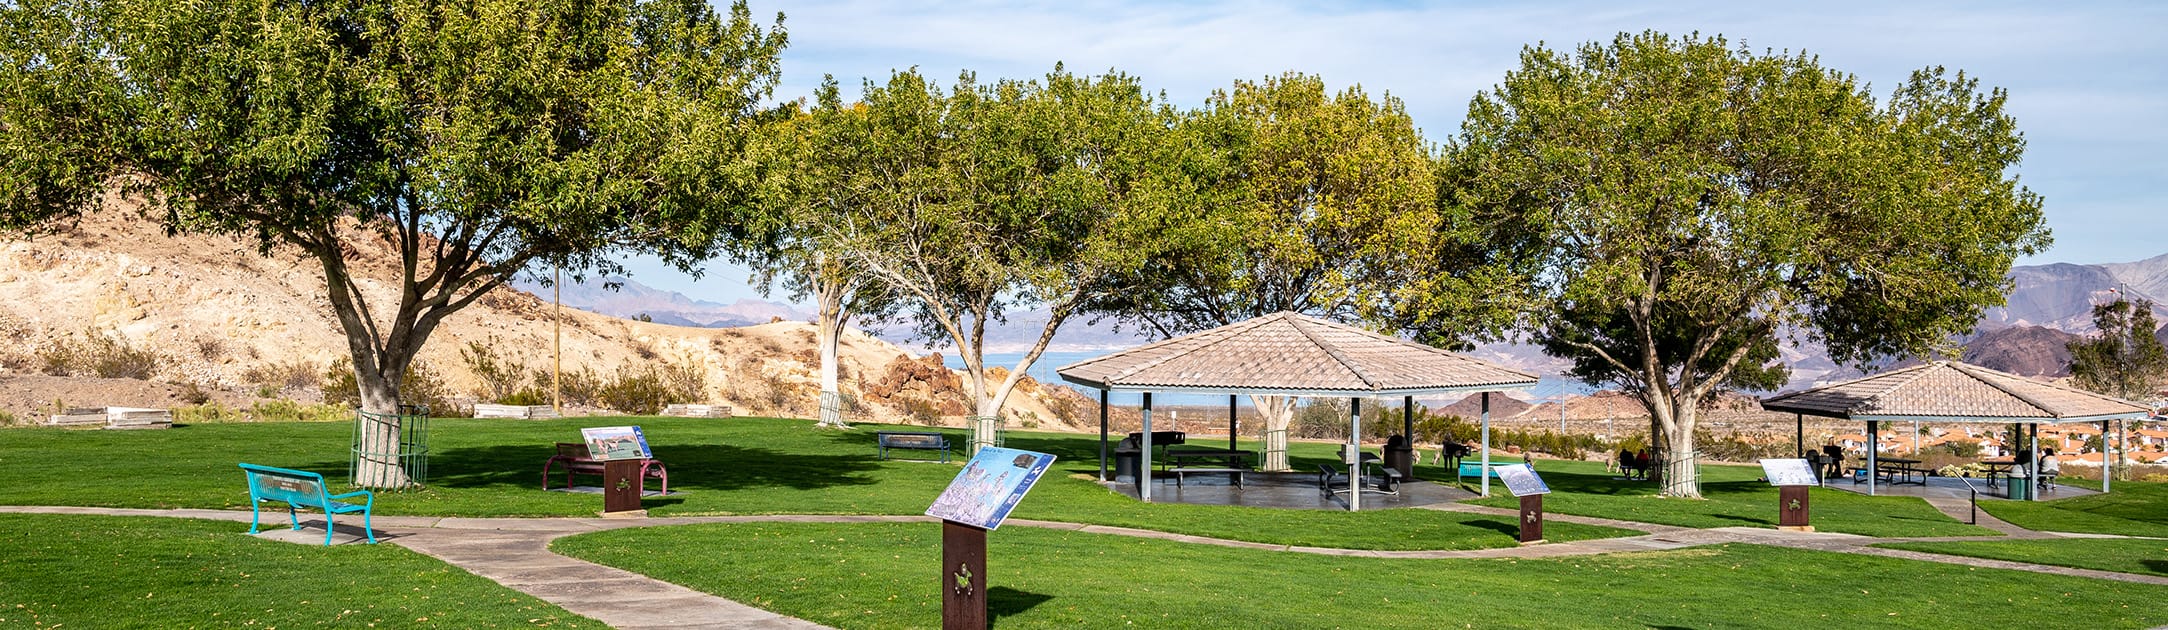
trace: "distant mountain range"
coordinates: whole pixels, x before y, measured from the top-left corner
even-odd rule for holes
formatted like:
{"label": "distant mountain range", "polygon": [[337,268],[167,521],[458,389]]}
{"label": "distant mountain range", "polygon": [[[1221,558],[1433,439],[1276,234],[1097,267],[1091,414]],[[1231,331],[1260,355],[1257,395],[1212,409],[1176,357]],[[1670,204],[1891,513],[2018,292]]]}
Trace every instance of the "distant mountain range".
{"label": "distant mountain range", "polygon": [[[584,282],[566,281],[562,289],[563,304],[568,307],[628,319],[640,319],[643,315],[655,323],[692,327],[718,328],[765,324],[776,320],[805,321],[813,318],[810,313],[787,304],[755,299],[741,299],[729,304],[695,299],[678,292],[661,290],[626,278],[606,277],[589,279]],[[552,287],[522,279],[513,283],[514,288],[530,292],[547,302],[552,299]]]}
{"label": "distant mountain range", "polygon": [[[2133,297],[2154,300],[2156,316],[2168,323],[2168,309],[2157,296],[2168,295],[2168,254],[2137,262],[2095,265],[2060,263],[2014,267],[2009,275],[2013,286],[2006,306],[1985,311],[1974,336],[1965,340],[1964,360],[1997,369],[2033,376],[2067,375],[2069,340],[2093,332],[2091,305],[2111,300],[2119,287]],[[744,299],[728,304],[693,299],[681,293],[658,290],[627,279],[613,278],[566,285],[564,299],[567,306],[630,319],[644,314],[657,323],[703,327],[725,327],[766,323],[774,319],[805,320],[812,317],[805,309],[766,300]],[[1113,321],[1075,318],[1063,324],[1049,349],[1053,351],[1088,351],[1126,348],[1153,340],[1133,327],[1116,327]],[[1819,345],[1809,342],[1783,348],[1783,360],[1793,368],[1792,388],[1858,376],[1858,370],[1836,364]],[[985,343],[991,353],[1023,352],[1035,342],[1048,316],[1044,310],[1018,313],[988,330]],[[1525,344],[1485,344],[1470,352],[1478,357],[1541,374],[1558,374],[1571,364]],[[946,347],[946,340],[912,339],[908,325],[877,326],[879,337],[920,352]],[[550,289],[529,282],[514,285],[548,299]],[[622,283],[615,292],[604,288],[606,283]],[[2168,341],[2168,326],[2158,334]]]}

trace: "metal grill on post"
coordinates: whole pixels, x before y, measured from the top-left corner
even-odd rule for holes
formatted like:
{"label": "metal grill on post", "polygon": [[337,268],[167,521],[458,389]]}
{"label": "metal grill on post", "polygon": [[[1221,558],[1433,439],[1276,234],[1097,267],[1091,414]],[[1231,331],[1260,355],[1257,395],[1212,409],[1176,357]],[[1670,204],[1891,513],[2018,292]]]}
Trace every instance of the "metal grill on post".
{"label": "metal grill on post", "polygon": [[[427,479],[429,446],[428,442],[430,413],[425,405],[399,405],[397,415],[389,415],[358,411],[350,453],[349,484],[362,485],[362,462],[392,462],[403,475],[408,487],[424,485]],[[373,431],[396,432],[395,451],[369,451],[367,438]]]}

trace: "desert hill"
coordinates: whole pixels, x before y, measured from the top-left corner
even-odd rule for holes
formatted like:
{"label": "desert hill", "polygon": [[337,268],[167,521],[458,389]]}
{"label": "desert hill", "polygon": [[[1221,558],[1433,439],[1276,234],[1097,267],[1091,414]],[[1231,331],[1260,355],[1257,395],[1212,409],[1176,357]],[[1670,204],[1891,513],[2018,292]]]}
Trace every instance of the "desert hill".
{"label": "desert hill", "polygon": [[[319,266],[289,250],[259,256],[253,243],[233,238],[195,235],[168,236],[158,227],[121,211],[96,214],[58,235],[0,241],[0,325],[0,411],[31,418],[59,403],[81,406],[168,406],[181,389],[203,392],[195,397],[237,404],[278,395],[314,403],[311,378],[348,353],[327,300]],[[813,326],[804,322],[786,321],[732,328],[693,328],[634,321],[568,308],[562,311],[563,370],[605,378],[622,370],[669,364],[702,376],[702,402],[730,404],[742,413],[807,417],[816,414],[817,376]],[[549,303],[525,291],[502,287],[443,322],[419,357],[459,399],[471,404],[483,385],[460,351],[476,343],[516,370],[547,378],[552,359],[553,309]],[[925,408],[958,417],[967,400],[952,378],[939,378],[903,349],[854,330],[842,342],[844,393],[855,400],[853,419],[891,421],[914,415],[926,421]],[[125,387],[59,386],[44,365],[56,349],[102,339],[154,357],[138,384]],[[351,265],[377,309],[389,309],[397,286],[396,261],[367,237],[355,234],[349,239],[363,255]],[[1034,386],[1011,398],[1010,413],[1025,425],[1061,426],[1046,400],[1068,391]]]}

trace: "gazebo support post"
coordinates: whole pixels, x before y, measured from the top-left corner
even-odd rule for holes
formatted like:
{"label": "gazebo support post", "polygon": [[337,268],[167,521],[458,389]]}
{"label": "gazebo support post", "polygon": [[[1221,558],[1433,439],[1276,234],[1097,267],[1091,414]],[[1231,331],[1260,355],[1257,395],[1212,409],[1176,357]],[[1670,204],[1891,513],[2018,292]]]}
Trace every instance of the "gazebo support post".
{"label": "gazebo support post", "polygon": [[1805,458],[1803,435],[1803,413],[1795,414],[1796,427],[1795,428],[1795,441],[1797,453],[1796,457]]}
{"label": "gazebo support post", "polygon": [[1488,497],[1490,484],[1490,456],[1491,452],[1490,443],[1490,392],[1481,392],[1481,420],[1480,433],[1481,461],[1482,469],[1479,474],[1481,492],[1481,496]]}
{"label": "gazebo support post", "polygon": [[1413,469],[1417,460],[1413,430],[1413,395],[1404,396],[1403,405],[1403,437],[1408,456],[1404,461],[1405,469],[1401,470],[1404,479],[1414,481]]}
{"label": "gazebo support post", "polygon": [[1239,450],[1238,442],[1237,401],[1237,395],[1229,394],[1229,412],[1228,417],[1229,425],[1229,450]]}
{"label": "gazebo support post", "polygon": [[1139,485],[1139,494],[1141,501],[1151,502],[1151,473],[1154,462],[1152,447],[1151,403],[1152,399],[1151,392],[1144,392],[1142,396],[1141,413],[1142,420],[1141,449],[1136,479]]}
{"label": "gazebo support post", "polygon": [[2028,489],[2027,496],[2029,501],[2037,501],[2039,488],[2038,483],[2038,473],[2042,464],[2038,444],[2038,423],[2033,423],[2028,426],[2028,458],[2031,463],[2027,468],[2026,484]]}
{"label": "gazebo support post", "polygon": [[1348,466],[1349,492],[1349,511],[1359,511],[1362,491],[1360,475],[1361,448],[1360,398],[1350,398],[1350,436],[1345,458]]}
{"label": "gazebo support post", "polygon": [[1100,433],[1099,458],[1099,478],[1102,483],[1108,481],[1108,452],[1109,430],[1109,412],[1108,408],[1109,396],[1109,390],[1101,387],[1099,401],[1100,405],[1099,414]]}
{"label": "gazebo support post", "polygon": [[1867,465],[1866,473],[1868,485],[1868,496],[1876,496],[1876,490],[1878,466],[1877,461],[1879,441],[1878,433],[1879,421],[1869,420],[1867,424],[1868,428],[1868,438],[1866,446],[1867,454]]}
{"label": "gazebo support post", "polygon": [[2110,479],[2113,474],[2115,461],[2113,456],[2116,446],[2111,440],[2111,421],[2102,420],[2102,470],[2101,493],[2108,493],[2110,489]]}

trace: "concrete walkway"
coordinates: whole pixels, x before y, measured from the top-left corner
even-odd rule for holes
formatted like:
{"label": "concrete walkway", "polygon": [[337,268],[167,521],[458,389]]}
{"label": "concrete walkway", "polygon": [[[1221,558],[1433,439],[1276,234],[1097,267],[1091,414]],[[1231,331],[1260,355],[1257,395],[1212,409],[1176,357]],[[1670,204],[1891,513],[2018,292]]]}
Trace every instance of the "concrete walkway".
{"label": "concrete walkway", "polygon": [[[543,518],[376,517],[377,538],[415,550],[616,628],[823,628],[813,623],[769,612],[637,574],[555,554],[547,549],[551,540],[569,535],[622,528],[696,524],[769,522],[852,523],[933,522],[924,516],[764,515],[635,519]],[[2108,537],[2030,531],[1982,515],[1981,525],[2005,532],[2006,536],[1879,538],[1846,534],[1795,532],[1749,527],[1702,529],[1561,514],[1546,514],[1547,520],[1646,531],[1638,536],[1471,550],[1375,551],[1266,544],[1130,528],[1010,518],[1007,525],[1125,536],[1236,548],[1336,556],[1411,559],[1541,558],[1672,549],[1715,544],[1746,543],[2168,586],[2168,577],[2120,573],[1871,547],[1879,543],[1919,541],[1983,541],[2072,537]],[[194,518],[249,522],[249,511],[190,509],[165,510],[42,506],[0,506],[0,512]],[[284,522],[267,515],[265,538],[308,544],[322,543],[322,518],[305,519],[302,532],[287,532]],[[1425,509],[1517,517],[1515,510],[1455,503]],[[361,530],[342,523],[334,536],[341,545],[362,540]]]}

